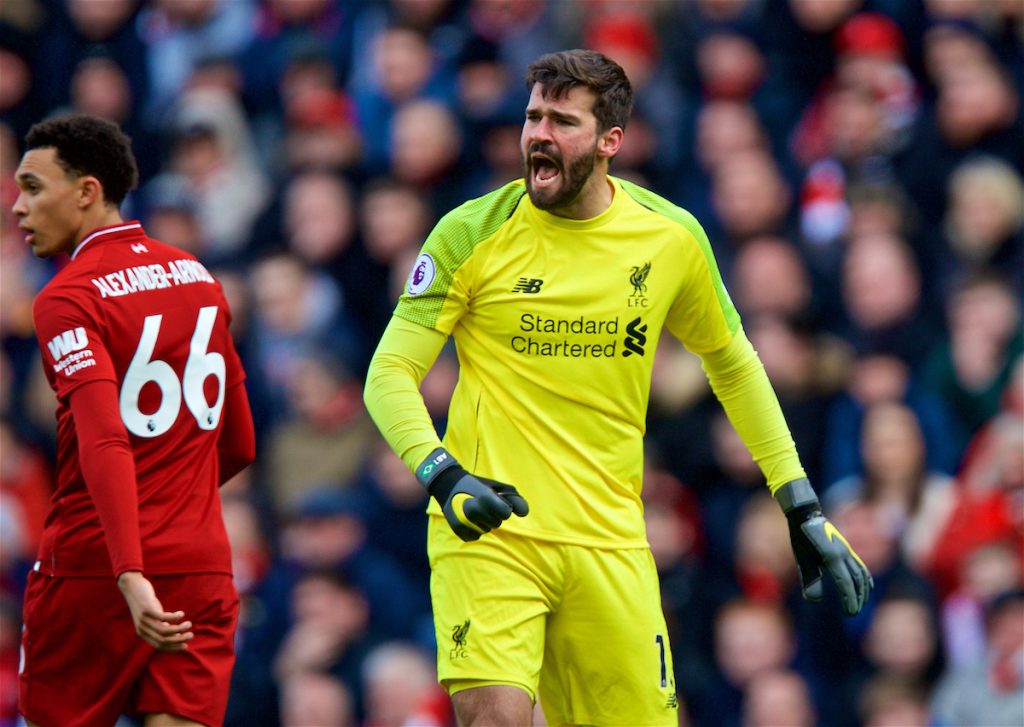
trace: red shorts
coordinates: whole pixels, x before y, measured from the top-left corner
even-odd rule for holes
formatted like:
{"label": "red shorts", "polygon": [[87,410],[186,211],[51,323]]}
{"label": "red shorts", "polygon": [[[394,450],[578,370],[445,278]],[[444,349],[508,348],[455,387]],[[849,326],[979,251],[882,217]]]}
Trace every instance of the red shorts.
{"label": "red shorts", "polygon": [[19,707],[26,719],[43,727],[113,724],[121,714],[170,713],[208,725],[221,725],[225,714],[234,659],[234,636],[238,613],[238,596],[230,576],[218,574],[149,576],[165,611],[183,610],[195,636],[183,652],[158,652],[137,635],[126,603],[113,578],[62,578],[31,572],[25,596]]}

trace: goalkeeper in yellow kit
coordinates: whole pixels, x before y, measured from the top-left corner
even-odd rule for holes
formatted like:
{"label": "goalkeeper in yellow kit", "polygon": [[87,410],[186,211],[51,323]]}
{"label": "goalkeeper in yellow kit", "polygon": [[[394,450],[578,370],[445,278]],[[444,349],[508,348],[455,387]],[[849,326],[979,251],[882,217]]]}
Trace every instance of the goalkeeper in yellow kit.
{"label": "goalkeeper in yellow kit", "polygon": [[[643,440],[654,350],[663,326],[701,357],[714,391],[767,478],[768,484],[787,517],[806,598],[821,599],[823,569],[833,577],[848,615],[860,611],[872,587],[871,575],[820,510],[767,377],[726,292],[705,233],[690,214],[645,189],[607,175],[609,162],[620,148],[632,103],[632,89],[620,66],[597,52],[576,50],[545,55],[530,66],[525,80],[531,91],[520,141],[526,176],[445,215],[426,241],[370,367],[365,394],[368,409],[389,443],[432,495],[428,544],[440,680],[451,694],[460,725],[526,725],[539,697],[549,725],[677,725],[678,705],[656,571],[645,537],[641,499]],[[461,364],[443,443],[433,428],[417,387],[451,335]]]}

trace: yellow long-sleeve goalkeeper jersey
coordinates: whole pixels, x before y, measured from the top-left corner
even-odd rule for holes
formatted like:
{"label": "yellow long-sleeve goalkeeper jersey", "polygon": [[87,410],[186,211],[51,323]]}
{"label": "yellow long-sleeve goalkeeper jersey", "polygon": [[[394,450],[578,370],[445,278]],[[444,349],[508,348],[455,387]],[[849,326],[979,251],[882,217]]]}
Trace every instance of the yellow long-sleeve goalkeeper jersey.
{"label": "yellow long-sleeve goalkeeper jersey", "polygon": [[443,218],[426,241],[369,370],[365,397],[368,409],[387,440],[412,470],[440,443],[416,388],[450,334],[455,341],[460,367],[443,444],[469,472],[515,485],[532,506],[528,517],[509,519],[501,528],[535,538],[599,547],[643,547],[646,543],[641,501],[644,432],[653,358],[663,326],[702,358],[714,390],[774,488],[803,475],[790,434],[759,360],[742,332],[739,318],[724,287],[704,231],[688,212],[629,182],[609,177],[614,193],[610,208],[591,220],[570,220],[534,208],[521,179],[457,208]]}

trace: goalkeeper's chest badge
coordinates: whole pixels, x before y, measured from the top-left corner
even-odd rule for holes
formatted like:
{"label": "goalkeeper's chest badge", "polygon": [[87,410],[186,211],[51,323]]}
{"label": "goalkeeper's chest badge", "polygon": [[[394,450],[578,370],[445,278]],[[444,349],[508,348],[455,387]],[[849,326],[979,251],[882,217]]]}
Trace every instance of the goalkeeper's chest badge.
{"label": "goalkeeper's chest badge", "polygon": [[647,280],[653,266],[649,260],[640,264],[631,266],[631,271],[629,274],[629,282],[632,287],[632,292],[627,299],[627,307],[636,308],[648,308],[647,287]]}

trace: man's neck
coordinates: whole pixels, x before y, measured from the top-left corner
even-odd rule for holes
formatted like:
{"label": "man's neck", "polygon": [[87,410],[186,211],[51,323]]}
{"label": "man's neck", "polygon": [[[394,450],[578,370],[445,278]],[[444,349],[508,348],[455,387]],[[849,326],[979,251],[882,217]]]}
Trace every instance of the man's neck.
{"label": "man's neck", "polygon": [[591,177],[573,201],[561,208],[549,210],[551,214],[569,219],[580,220],[592,219],[607,210],[614,198],[614,188],[606,173],[595,170]]}
{"label": "man's neck", "polygon": [[104,206],[98,210],[87,212],[84,216],[82,222],[72,246],[72,250],[78,247],[84,239],[97,229],[118,225],[123,223],[123,219],[117,207],[109,206]]}

